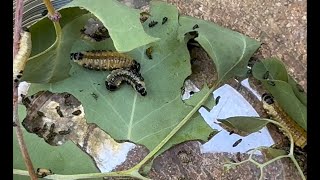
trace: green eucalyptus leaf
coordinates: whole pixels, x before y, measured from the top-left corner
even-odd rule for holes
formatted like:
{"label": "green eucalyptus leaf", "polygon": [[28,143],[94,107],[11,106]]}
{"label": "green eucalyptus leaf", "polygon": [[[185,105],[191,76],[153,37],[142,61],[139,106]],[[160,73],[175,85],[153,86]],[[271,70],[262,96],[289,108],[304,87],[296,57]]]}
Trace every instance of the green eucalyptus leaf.
{"label": "green eucalyptus leaf", "polygon": [[[181,25],[179,28],[179,34],[178,39],[182,41],[186,33],[194,31],[198,31],[198,37],[195,38],[204,49],[209,55],[214,62],[218,73],[218,82],[222,83],[221,82],[230,78],[234,76],[244,76],[247,72],[247,66],[249,59],[252,55],[260,46],[260,42],[257,41],[237,32],[224,28],[213,23],[207,21],[186,16],[181,16],[179,19],[179,24]],[[196,24],[199,28],[193,29]]]}

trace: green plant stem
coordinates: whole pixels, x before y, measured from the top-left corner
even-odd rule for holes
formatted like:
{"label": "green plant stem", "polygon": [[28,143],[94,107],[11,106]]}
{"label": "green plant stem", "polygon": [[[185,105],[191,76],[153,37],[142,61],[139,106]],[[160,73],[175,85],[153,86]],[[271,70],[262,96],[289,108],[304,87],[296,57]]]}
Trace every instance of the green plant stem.
{"label": "green plant stem", "polygon": [[[127,177],[138,178],[144,180],[151,180],[140,175],[137,171],[126,170],[128,171],[109,172],[105,173],[91,173],[85,174],[67,175],[61,175],[57,174],[51,175],[44,177],[46,179],[57,179],[61,180],[80,179],[96,178],[111,177]],[[28,176],[28,171],[17,169],[13,169],[13,174]]]}
{"label": "green plant stem", "polygon": [[[23,137],[23,133],[21,127],[18,115],[18,88],[19,82],[15,83],[14,81],[13,86],[13,122],[17,125],[15,129],[16,129],[16,133],[19,146],[20,150],[26,166],[28,170],[27,172],[30,177],[32,180],[36,180],[38,179],[36,174],[35,173],[33,165],[27,149],[26,144]],[[22,0],[17,0],[16,4],[15,13],[14,35],[13,44],[13,57],[15,57],[18,52],[19,49],[20,33],[22,25],[23,10],[24,6],[24,1]],[[12,59],[15,60],[15,58]]]}
{"label": "green plant stem", "polygon": [[[292,160],[298,170],[300,175],[303,180],[307,180],[306,179],[298,163],[294,157],[294,153],[293,155],[294,149],[294,141],[292,135],[288,129],[280,123],[276,121],[264,118],[261,118],[261,119],[277,125],[284,129],[287,133],[289,135],[290,145],[290,150],[289,154],[285,155],[279,156],[268,161],[262,164],[259,163],[255,161],[252,157],[253,153],[259,148],[254,149],[252,153],[250,154],[249,159],[246,160],[238,163],[229,163],[237,166],[249,161],[253,163],[259,167],[261,172],[264,172],[261,169],[268,165],[280,159],[288,157]],[[263,173],[262,173],[259,179],[262,179]]]}

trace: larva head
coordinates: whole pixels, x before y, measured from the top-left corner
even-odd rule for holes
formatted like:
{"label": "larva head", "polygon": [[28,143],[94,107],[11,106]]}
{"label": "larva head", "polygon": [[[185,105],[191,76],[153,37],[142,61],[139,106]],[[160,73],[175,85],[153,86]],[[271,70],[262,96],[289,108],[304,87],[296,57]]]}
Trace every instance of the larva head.
{"label": "larva head", "polygon": [[105,81],[106,88],[111,91],[115,91],[118,87],[114,84],[111,83],[107,81]]}
{"label": "larva head", "polygon": [[76,52],[78,53],[71,53],[70,55],[70,59],[74,61],[79,60],[81,60],[83,58],[84,54],[80,52]]}
{"label": "larva head", "polygon": [[140,70],[140,63],[136,62],[138,61],[133,60],[133,64],[132,69],[133,70],[137,72],[141,71]]}
{"label": "larva head", "polygon": [[146,88],[142,85],[144,84],[137,84],[136,83],[135,88],[139,94],[140,93],[142,96],[146,96],[147,94]]}
{"label": "larva head", "polygon": [[264,93],[262,96],[262,100],[266,102],[266,103],[270,105],[274,103],[274,101],[272,95],[268,94],[269,93]]}

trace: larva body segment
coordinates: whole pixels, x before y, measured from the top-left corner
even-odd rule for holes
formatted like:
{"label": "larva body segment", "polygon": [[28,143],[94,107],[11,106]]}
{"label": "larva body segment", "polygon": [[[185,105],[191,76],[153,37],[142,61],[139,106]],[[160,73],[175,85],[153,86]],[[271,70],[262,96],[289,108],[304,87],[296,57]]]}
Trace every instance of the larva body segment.
{"label": "larva body segment", "polygon": [[71,60],[84,67],[93,70],[112,70],[116,69],[125,68],[132,69],[138,71],[140,70],[140,64],[132,58],[130,56],[116,52],[112,51],[102,50],[95,50],[93,51],[88,51],[72,53],[70,55]]}
{"label": "larva body segment", "polygon": [[123,82],[127,82],[129,84],[139,93],[143,96],[145,96],[147,93],[143,77],[137,72],[123,69],[117,69],[113,71],[107,76],[105,83],[108,90],[113,91],[119,88],[119,87]]}
{"label": "larva body segment", "polygon": [[[305,130],[301,127],[279,106],[277,102],[274,101],[270,95],[266,94],[265,93],[262,97],[263,103],[263,107],[267,112],[269,116],[283,125],[289,130],[292,135],[295,145],[301,148],[304,148],[307,144],[307,134]],[[288,133],[287,135],[283,130],[283,132],[288,138]]]}
{"label": "larva body segment", "polygon": [[31,53],[32,46],[31,37],[31,33],[27,31],[22,31],[20,35],[21,35],[19,47],[19,50],[14,58],[13,63],[13,78],[14,82],[19,82],[20,78],[21,79],[25,65]]}

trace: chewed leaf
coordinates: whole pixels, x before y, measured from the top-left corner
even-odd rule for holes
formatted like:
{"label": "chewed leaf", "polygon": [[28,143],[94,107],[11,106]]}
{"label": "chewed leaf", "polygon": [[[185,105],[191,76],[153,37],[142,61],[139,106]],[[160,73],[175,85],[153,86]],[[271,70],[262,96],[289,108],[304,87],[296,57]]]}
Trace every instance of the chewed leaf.
{"label": "chewed leaf", "polygon": [[268,121],[263,120],[262,118],[254,117],[245,117],[239,116],[237,117],[232,117],[225,119],[218,119],[219,123],[220,121],[220,126],[221,126],[230,132],[233,131],[233,132],[242,136],[246,136],[250,134],[258,131],[264,127],[265,127],[268,122]]}
{"label": "chewed leaf", "polygon": [[79,23],[73,19],[78,17],[87,12],[78,8],[71,8],[69,9],[65,9],[60,12],[64,18],[61,25],[66,25],[62,27],[61,37],[60,35],[56,37],[54,34],[54,28],[51,21],[47,19],[42,20],[31,27],[32,43],[32,55],[27,63],[22,80],[27,81],[33,83],[45,83],[61,81],[69,76],[69,71],[71,67],[69,61],[69,54],[72,46],[75,40],[80,37],[77,28],[80,28]]}
{"label": "chewed leaf", "polygon": [[[274,75],[271,67],[276,66],[277,60],[271,60],[273,61],[265,60],[264,61],[255,63],[255,64],[252,69],[253,77],[263,82],[264,87],[272,94],[272,95],[278,103],[282,109],[304,129],[306,130],[307,128],[307,109],[305,105],[301,102],[294,92],[294,91],[291,85],[286,81],[284,81],[280,79],[270,79],[273,77],[280,77],[275,74]],[[265,79],[264,80],[263,75],[266,71],[269,71],[269,75],[270,77],[269,79]],[[268,64],[276,64],[272,66]],[[279,62],[278,60],[278,64],[282,64]],[[278,73],[279,75],[279,72],[275,72]]]}
{"label": "chewed leaf", "polygon": [[122,52],[127,52],[139,47],[145,45],[149,44],[158,40],[159,39],[146,34],[143,28],[139,19],[140,17],[140,13],[138,10],[130,8],[123,4],[115,0],[107,0],[109,1],[101,0],[89,0],[91,1],[83,0],[74,0],[64,7],[79,7],[84,8],[89,11],[97,17],[103,24],[107,28],[110,35],[113,41],[115,47],[117,51]]}
{"label": "chewed leaf", "polygon": [[[49,145],[36,135],[28,132],[24,130],[24,138],[27,143],[28,151],[34,165],[36,169],[40,167],[51,169],[54,173],[61,174],[67,174],[88,173],[99,172],[95,166],[91,158],[74,144],[72,142],[68,142],[61,146],[57,147]],[[16,134],[14,129],[13,134],[13,167],[17,169],[26,169],[19,147],[17,140]],[[19,106],[19,116],[21,120],[25,117],[25,109],[23,106]],[[18,176],[13,179],[20,178],[20,177]],[[81,166],[77,165],[81,164]]]}
{"label": "chewed leaf", "polygon": [[261,44],[259,42],[244,35],[239,33],[219,26],[213,23],[191,17],[181,16],[179,20],[180,25],[178,39],[183,40],[186,33],[194,31],[198,31],[198,37],[194,38],[205,50],[207,52],[214,62],[218,73],[218,81],[220,82],[226,80],[235,75],[240,76],[244,76],[247,71],[247,66],[249,59],[252,55],[258,48]]}
{"label": "chewed leaf", "polygon": [[[193,108],[184,104],[181,98],[181,87],[183,86],[185,78],[189,76],[191,72],[188,49],[185,42],[181,42],[176,39],[178,24],[178,10],[173,6],[158,2],[152,3],[151,12],[153,20],[162,20],[165,16],[169,20],[163,25],[158,23],[160,31],[157,26],[150,28],[148,26],[149,20],[144,23],[147,32],[158,37],[166,37],[153,44],[154,48],[153,60],[149,60],[145,53],[145,47],[139,48],[127,53],[141,64],[141,73],[144,78],[147,92],[147,96],[140,96],[133,88],[128,85],[123,84],[118,90],[112,92],[107,90],[104,84],[105,79],[109,72],[101,72],[88,70],[72,62],[71,77],[63,81],[56,83],[42,85],[34,84],[30,87],[30,94],[43,89],[49,89],[54,92],[68,92],[75,96],[82,104],[86,112],[85,116],[88,121],[95,123],[114,138],[120,140],[127,140],[144,145],[151,150],[164,140],[164,139]],[[160,152],[165,150],[171,146],[188,140],[199,139],[206,141],[212,130],[208,124],[201,118],[195,118],[183,126],[173,137]],[[83,41],[77,41],[73,48],[78,50],[82,49],[90,48],[91,44],[88,44]]]}

